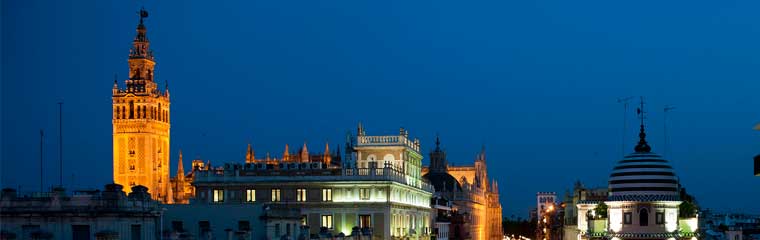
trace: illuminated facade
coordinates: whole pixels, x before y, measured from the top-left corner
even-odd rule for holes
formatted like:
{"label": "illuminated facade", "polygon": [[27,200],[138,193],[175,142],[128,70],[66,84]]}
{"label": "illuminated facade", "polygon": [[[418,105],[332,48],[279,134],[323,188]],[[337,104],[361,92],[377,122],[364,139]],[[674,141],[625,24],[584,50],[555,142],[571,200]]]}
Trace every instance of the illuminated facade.
{"label": "illuminated facade", "polygon": [[576,206],[578,210],[577,215],[578,239],[696,239],[698,222],[695,208],[685,208],[690,202],[691,197],[685,194],[679,183],[674,171],[667,161],[657,154],[653,153],[645,138],[644,126],[642,121],[640,139],[635,148],[635,152],[626,156],[616,164],[610,176],[609,183],[609,195],[605,201],[580,201]]}
{"label": "illuminated facade", "polygon": [[[462,236],[469,239],[503,239],[502,228],[502,209],[499,199],[498,185],[495,179],[490,182],[487,175],[486,157],[484,148],[476,157],[474,165],[470,166],[449,166],[446,157],[446,153],[440,147],[440,140],[436,138],[436,147],[430,154],[430,167],[423,169],[423,174],[435,187],[436,194],[453,202],[459,213],[467,216],[461,230],[462,234],[451,234]],[[461,226],[453,226],[457,228]]]}
{"label": "illuminated facade", "polygon": [[[323,164],[328,167],[336,167],[341,165],[341,156],[340,147],[336,148],[334,152],[330,151],[329,143],[325,145],[324,152],[313,154],[309,153],[306,143],[295,153],[291,152],[287,143],[281,157],[273,157],[268,153],[262,158],[256,158],[254,148],[249,143],[245,153],[245,163],[250,164],[255,164],[259,163],[266,164],[293,163],[313,163],[318,162]],[[196,172],[200,170],[209,170],[210,163],[205,163],[199,159],[192,160],[192,167],[190,171],[185,172],[183,164],[183,156],[180,150],[176,176],[170,179],[170,194],[174,198],[168,203],[181,204],[187,204],[195,195],[195,188],[192,184],[195,178]]]}
{"label": "illuminated facade", "polygon": [[428,239],[431,231],[432,211],[429,203],[434,189],[420,174],[422,156],[419,152],[419,140],[408,139],[408,133],[402,129],[399,135],[379,136],[368,136],[360,125],[356,138],[350,138],[344,163],[336,164],[337,154],[330,154],[328,147],[321,157],[309,155],[305,145],[297,155],[284,154],[292,157],[256,159],[250,147],[246,163],[229,163],[217,168],[207,167],[194,173],[193,185],[197,194],[190,204],[235,205],[261,203],[300,208],[303,226],[308,226],[308,233],[312,235],[371,235],[373,239]]}
{"label": "illuminated facade", "polygon": [[124,86],[120,87],[116,79],[112,90],[113,160],[113,182],[124,186],[129,193],[132,186],[141,185],[147,187],[154,199],[164,202],[172,201],[169,195],[170,121],[170,107],[169,92],[167,88],[159,89],[154,78],[154,68],[156,63],[146,34],[147,30],[143,22],[147,15],[147,11],[141,10],[137,33],[128,57],[129,73]]}

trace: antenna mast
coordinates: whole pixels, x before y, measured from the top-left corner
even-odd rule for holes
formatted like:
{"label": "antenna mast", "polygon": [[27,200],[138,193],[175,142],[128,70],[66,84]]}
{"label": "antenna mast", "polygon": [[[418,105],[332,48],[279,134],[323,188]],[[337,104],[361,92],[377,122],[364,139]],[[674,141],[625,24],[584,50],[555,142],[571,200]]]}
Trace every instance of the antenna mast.
{"label": "antenna mast", "polygon": [[664,112],[664,119],[663,123],[664,131],[664,141],[663,146],[664,144],[663,156],[667,156],[668,148],[668,134],[667,130],[668,126],[667,121],[668,120],[667,116],[670,111],[675,109],[676,108],[671,105],[666,105],[663,110]]}
{"label": "antenna mast", "polygon": [[63,101],[59,101],[61,102],[58,102],[59,108],[59,161],[60,167],[59,172],[59,187],[63,187],[62,181],[63,179],[63,141],[62,120],[62,109]]}
{"label": "antenna mast", "polygon": [[40,192],[43,192],[44,187],[43,186],[43,167],[44,169],[43,160],[43,145],[44,133],[42,129],[40,129]]}
{"label": "antenna mast", "polygon": [[618,103],[623,103],[623,125],[621,139],[621,155],[625,157],[625,144],[626,140],[627,124],[627,110],[629,105],[629,101],[634,97],[630,96],[629,97],[619,98],[617,100]]}

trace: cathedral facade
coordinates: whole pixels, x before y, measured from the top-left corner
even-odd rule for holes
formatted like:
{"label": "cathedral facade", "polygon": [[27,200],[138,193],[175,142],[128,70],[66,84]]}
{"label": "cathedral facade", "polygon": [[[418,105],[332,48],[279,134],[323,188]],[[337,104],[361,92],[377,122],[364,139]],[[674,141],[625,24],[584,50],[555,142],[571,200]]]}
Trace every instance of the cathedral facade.
{"label": "cathedral facade", "polygon": [[154,77],[155,60],[150,46],[144,21],[148,14],[145,10],[141,10],[137,33],[133,41],[128,57],[129,75],[121,87],[115,78],[112,93],[113,156],[113,182],[125,186],[125,191],[130,192],[131,187],[139,185],[147,187],[154,199],[164,202],[168,201],[169,190],[170,128],[170,107],[169,92],[167,88],[160,89]]}
{"label": "cathedral facade", "polygon": [[502,208],[499,200],[498,185],[495,179],[489,182],[487,173],[485,149],[483,149],[476,157],[474,165],[466,166],[449,166],[447,161],[446,154],[440,147],[440,141],[436,138],[436,147],[430,154],[430,167],[423,169],[423,176],[428,179],[435,188],[436,195],[452,201],[460,214],[465,214],[467,218],[463,229],[456,229],[460,227],[451,228],[451,236],[463,236],[468,239],[502,239]]}

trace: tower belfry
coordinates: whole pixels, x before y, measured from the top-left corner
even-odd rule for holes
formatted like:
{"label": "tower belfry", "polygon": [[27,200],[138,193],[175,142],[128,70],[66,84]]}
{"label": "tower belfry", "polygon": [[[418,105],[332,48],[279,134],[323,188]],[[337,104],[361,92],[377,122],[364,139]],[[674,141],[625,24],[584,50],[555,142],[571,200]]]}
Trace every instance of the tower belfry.
{"label": "tower belfry", "polygon": [[128,57],[129,74],[122,87],[117,80],[114,85],[112,98],[113,112],[112,122],[113,126],[113,179],[115,183],[123,185],[127,192],[131,191],[132,186],[141,185],[147,187],[151,195],[154,199],[166,202],[169,190],[170,124],[170,102],[168,89],[160,90],[154,78],[155,61],[147,35],[147,29],[144,24],[149,13],[142,8],[138,13],[139,21]]}

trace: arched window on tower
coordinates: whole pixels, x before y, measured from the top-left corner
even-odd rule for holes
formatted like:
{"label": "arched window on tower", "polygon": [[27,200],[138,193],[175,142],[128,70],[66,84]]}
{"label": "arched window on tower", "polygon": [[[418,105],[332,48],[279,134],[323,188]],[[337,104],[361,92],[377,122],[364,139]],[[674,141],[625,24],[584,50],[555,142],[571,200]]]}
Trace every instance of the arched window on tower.
{"label": "arched window on tower", "polygon": [[120,115],[120,109],[118,106],[115,108],[114,117],[115,119],[119,119],[120,118],[119,113]]}
{"label": "arched window on tower", "polygon": [[133,119],[134,117],[134,103],[135,102],[131,101],[129,103],[129,119]]}
{"label": "arched window on tower", "polygon": [[639,213],[639,216],[640,226],[648,226],[648,222],[649,216],[648,218],[648,213],[647,209],[643,208],[642,208]]}
{"label": "arched window on tower", "polygon": [[159,103],[157,112],[158,116],[156,117],[158,117],[158,121],[161,121],[162,120],[160,112],[161,112],[161,103]]}
{"label": "arched window on tower", "polygon": [[146,106],[142,106],[142,118],[147,118],[147,108]]}
{"label": "arched window on tower", "polygon": [[121,109],[121,115],[120,119],[126,119],[126,110],[125,106],[122,106]]}

